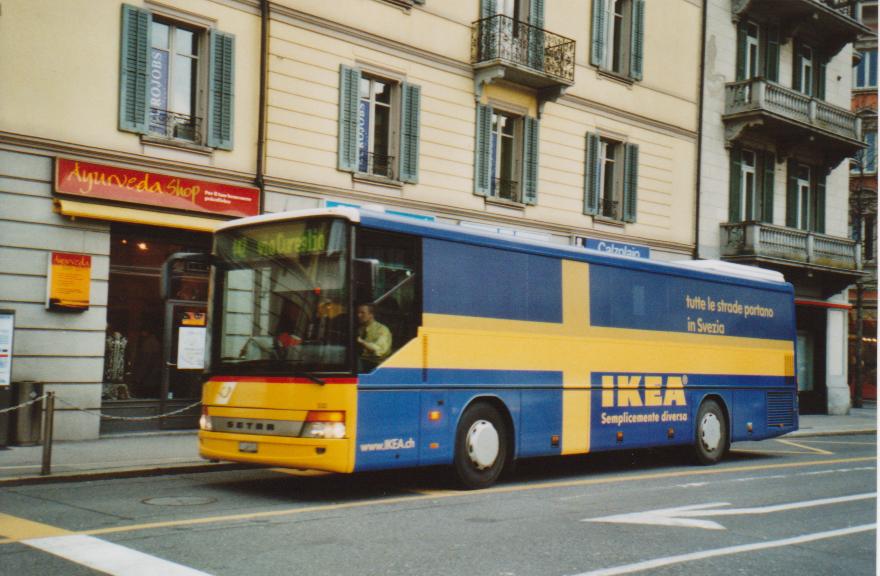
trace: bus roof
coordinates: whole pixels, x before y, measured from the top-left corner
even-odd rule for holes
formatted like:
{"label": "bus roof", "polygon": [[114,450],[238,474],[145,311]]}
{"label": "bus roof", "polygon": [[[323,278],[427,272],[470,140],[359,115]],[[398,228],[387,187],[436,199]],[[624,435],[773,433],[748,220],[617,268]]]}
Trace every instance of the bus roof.
{"label": "bus roof", "polygon": [[375,209],[344,207],[332,207],[289,211],[242,218],[223,223],[215,231],[220,232],[239,227],[294,219],[327,216],[344,218],[354,223],[359,223],[368,227],[426,237],[531,253],[548,256],[675,275],[745,284],[768,289],[793,291],[780,272],[717,260],[684,260],[673,262],[663,262],[641,258],[613,255],[587,248],[499,234],[487,231],[434,222],[387,213],[380,208]]}

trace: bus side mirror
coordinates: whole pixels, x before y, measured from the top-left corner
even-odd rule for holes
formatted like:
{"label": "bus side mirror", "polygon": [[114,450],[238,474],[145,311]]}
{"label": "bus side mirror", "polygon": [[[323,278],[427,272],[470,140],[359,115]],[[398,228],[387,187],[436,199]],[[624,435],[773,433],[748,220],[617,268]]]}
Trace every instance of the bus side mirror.
{"label": "bus side mirror", "polygon": [[171,293],[172,271],[174,264],[178,262],[191,262],[204,264],[209,266],[214,264],[214,260],[213,255],[206,253],[197,253],[179,252],[169,256],[163,264],[160,283],[160,296],[162,300],[167,300]]}
{"label": "bus side mirror", "polygon": [[372,302],[375,293],[375,289],[378,279],[379,265],[379,261],[375,259],[354,259],[354,266],[356,294],[356,302]]}

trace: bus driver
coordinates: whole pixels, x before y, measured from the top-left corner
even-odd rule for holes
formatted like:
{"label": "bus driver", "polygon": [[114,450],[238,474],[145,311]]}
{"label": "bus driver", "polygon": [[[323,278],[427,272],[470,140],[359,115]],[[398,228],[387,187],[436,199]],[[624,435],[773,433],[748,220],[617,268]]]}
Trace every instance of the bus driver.
{"label": "bus driver", "polygon": [[359,372],[371,371],[390,354],[392,343],[392,335],[389,328],[375,320],[375,306],[371,304],[360,304],[357,309],[357,315],[359,326],[357,342],[360,347],[359,364]]}

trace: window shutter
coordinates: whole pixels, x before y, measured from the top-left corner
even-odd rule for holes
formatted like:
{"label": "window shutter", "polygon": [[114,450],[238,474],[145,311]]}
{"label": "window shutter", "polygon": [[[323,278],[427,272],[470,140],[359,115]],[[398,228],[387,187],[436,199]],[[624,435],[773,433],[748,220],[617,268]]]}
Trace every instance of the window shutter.
{"label": "window shutter", "polygon": [[[826,182],[826,175],[823,170],[818,176],[816,180],[816,215],[815,232],[824,234],[825,230]],[[814,170],[821,170],[817,166]]]}
{"label": "window shutter", "polygon": [[741,81],[746,80],[747,71],[746,68],[747,41],[747,22],[741,20],[737,25],[736,63],[736,80]]}
{"label": "window shutter", "polygon": [[529,24],[532,26],[529,29],[529,57],[530,67],[537,70],[544,71],[544,59],[545,53],[544,48],[545,36],[543,32],[544,24],[544,0],[531,0],[529,7]]}
{"label": "window shutter", "polygon": [[765,36],[766,38],[766,48],[765,53],[766,57],[765,68],[765,74],[768,80],[775,82],[779,82],[780,46],[779,48],[780,36],[779,27],[771,25],[766,28]]}
{"label": "window shutter", "polygon": [[826,82],[828,58],[823,55],[818,56],[817,77],[816,95],[819,100],[824,100],[826,95]]}
{"label": "window shutter", "polygon": [[800,49],[800,45],[796,40],[793,43],[794,52],[793,73],[793,78],[792,82],[793,88],[797,91],[802,92],[801,80],[802,66],[802,58]]}
{"label": "window shutter", "polygon": [[786,211],[786,227],[797,228],[797,219],[799,210],[798,201],[797,176],[797,163],[793,160],[789,160],[787,164],[787,188]]}
{"label": "window shutter", "polygon": [[338,155],[338,169],[345,171],[355,171],[357,167],[358,105],[360,74],[358,69],[342,65],[340,69],[339,120]]}
{"label": "window shutter", "polygon": [[146,134],[149,128],[149,66],[151,17],[150,12],[124,3],[122,7],[120,53],[120,83],[119,126],[120,130]]}
{"label": "window shutter", "polygon": [[233,148],[234,75],[234,36],[216,30],[211,32],[210,39],[210,58],[207,134],[207,146],[228,150]]}
{"label": "window shutter", "polygon": [[530,117],[523,117],[523,153],[522,200],[524,204],[535,205],[537,202],[537,189],[539,154],[539,123],[537,119]]}
{"label": "window shutter", "polygon": [[630,75],[634,80],[642,80],[643,58],[644,30],[644,16],[645,4],[644,0],[633,0],[632,11],[632,28],[631,39],[630,62]]}
{"label": "window shutter", "polygon": [[497,8],[495,0],[481,0],[481,19],[488,18],[494,16],[497,12]]}
{"label": "window shutter", "polygon": [[628,222],[635,222],[637,209],[638,159],[638,145],[632,144],[625,144],[625,152],[623,202],[623,221]]}
{"label": "window shutter", "polygon": [[604,66],[606,42],[605,35],[605,4],[607,0],[592,0],[592,19],[591,42],[590,60],[591,64],[600,67]]}
{"label": "window shutter", "polygon": [[597,215],[599,206],[599,154],[600,140],[597,134],[587,133],[585,141],[585,157],[584,198],[584,214]]}
{"label": "window shutter", "polygon": [[477,104],[476,111],[476,123],[475,162],[474,192],[479,195],[487,196],[491,194],[491,145],[491,131],[492,107]]}
{"label": "window shutter", "polygon": [[762,200],[762,213],[761,221],[767,223],[773,224],[774,193],[775,183],[775,155],[771,152],[766,152],[763,156],[764,162]]}
{"label": "window shutter", "polygon": [[419,146],[420,106],[420,86],[404,83],[401,89],[401,119],[400,142],[399,148],[400,152],[399,177],[402,182],[417,183],[418,179]]}
{"label": "window shutter", "polygon": [[732,223],[741,222],[742,220],[741,206],[742,202],[741,194],[742,182],[741,149],[738,145],[734,145],[731,149],[730,156],[730,177],[729,200],[728,221]]}

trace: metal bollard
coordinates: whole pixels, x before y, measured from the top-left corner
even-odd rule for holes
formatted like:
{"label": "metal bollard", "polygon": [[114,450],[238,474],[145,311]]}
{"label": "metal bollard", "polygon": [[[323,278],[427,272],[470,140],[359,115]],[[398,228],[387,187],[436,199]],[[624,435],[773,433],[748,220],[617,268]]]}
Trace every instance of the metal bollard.
{"label": "metal bollard", "polygon": [[53,436],[55,392],[47,392],[45,402],[43,420],[43,439],[42,462],[41,475],[45,476],[51,474],[51,459]]}

